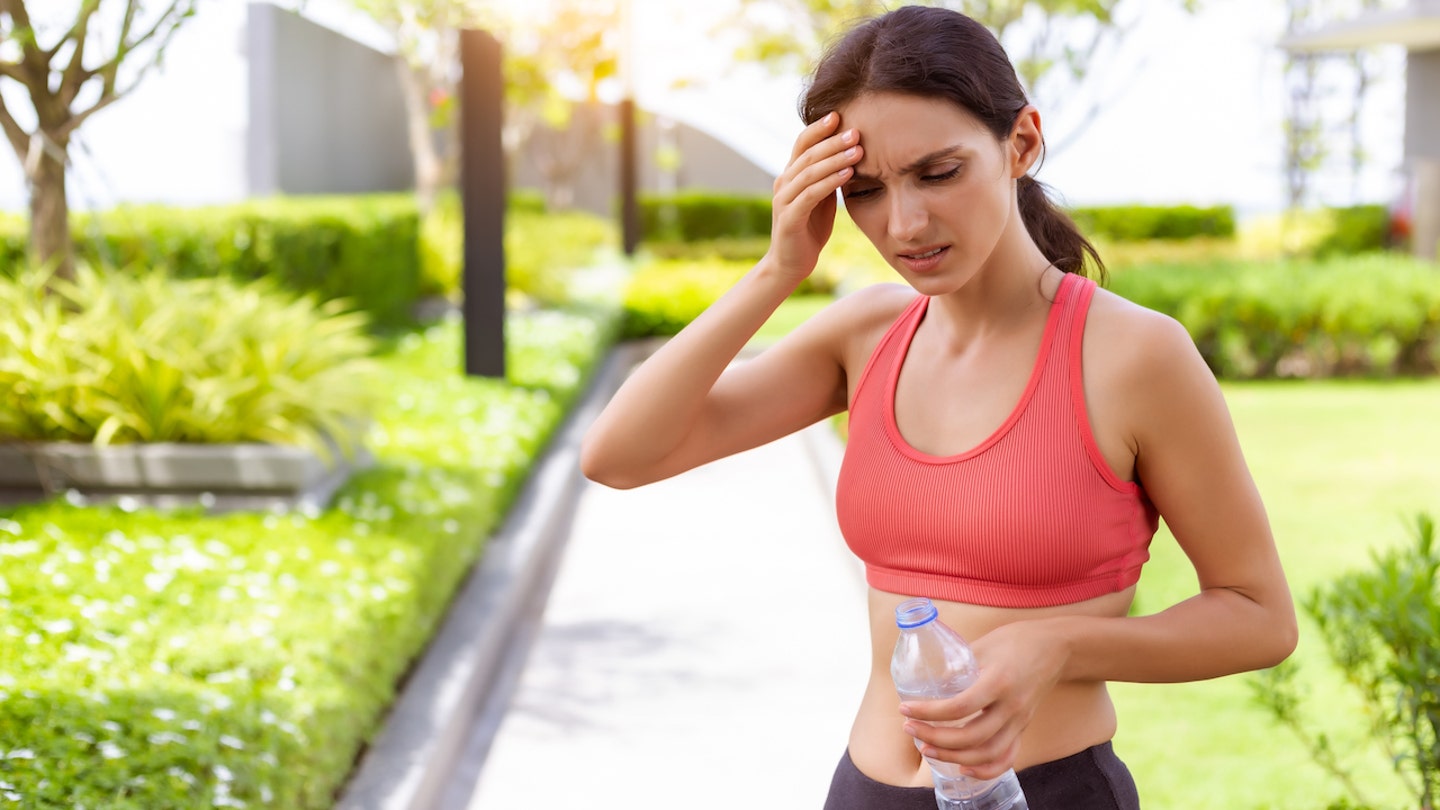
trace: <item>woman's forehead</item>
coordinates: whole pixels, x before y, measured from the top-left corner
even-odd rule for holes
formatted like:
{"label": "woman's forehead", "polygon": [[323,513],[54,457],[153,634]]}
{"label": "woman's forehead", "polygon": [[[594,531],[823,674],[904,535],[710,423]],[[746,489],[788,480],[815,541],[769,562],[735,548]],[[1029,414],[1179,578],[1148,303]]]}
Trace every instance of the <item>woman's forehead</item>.
{"label": "woman's forehead", "polygon": [[859,130],[862,141],[883,138],[887,140],[911,140],[937,137],[949,141],[957,140],[976,141],[983,137],[991,137],[987,128],[971,113],[948,99],[889,93],[867,93],[839,107],[841,129],[855,128]]}
{"label": "woman's forehead", "polygon": [[856,129],[865,152],[857,169],[863,174],[882,172],[899,172],[926,157],[941,154],[964,154],[995,146],[995,138],[975,117],[948,100],[891,94],[866,94],[839,108],[841,129]]}

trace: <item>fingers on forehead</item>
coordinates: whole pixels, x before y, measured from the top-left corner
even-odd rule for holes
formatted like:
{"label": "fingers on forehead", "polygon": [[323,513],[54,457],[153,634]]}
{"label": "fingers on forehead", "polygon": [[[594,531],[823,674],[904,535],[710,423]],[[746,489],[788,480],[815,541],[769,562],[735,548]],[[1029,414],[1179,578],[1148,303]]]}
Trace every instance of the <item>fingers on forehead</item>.
{"label": "fingers on forehead", "polygon": [[797,140],[792,151],[792,159],[797,158],[807,150],[822,141],[827,134],[838,123],[838,115],[833,112],[827,114],[805,128],[801,135]]}

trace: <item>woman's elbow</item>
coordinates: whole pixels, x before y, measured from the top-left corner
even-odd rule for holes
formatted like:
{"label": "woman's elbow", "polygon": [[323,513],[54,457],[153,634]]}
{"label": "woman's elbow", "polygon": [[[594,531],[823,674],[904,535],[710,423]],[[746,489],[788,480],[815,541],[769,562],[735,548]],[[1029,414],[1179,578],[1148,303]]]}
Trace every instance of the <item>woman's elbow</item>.
{"label": "woman's elbow", "polygon": [[1288,604],[1276,612],[1276,616],[1271,621],[1265,651],[1264,660],[1259,668],[1268,668],[1278,665],[1290,656],[1298,647],[1299,633],[1296,615],[1292,604]]}
{"label": "woman's elbow", "polygon": [[582,475],[589,480],[616,489],[630,489],[645,483],[633,477],[625,475],[623,471],[614,461],[613,457],[602,449],[599,442],[588,434],[582,441],[580,451],[579,464]]}

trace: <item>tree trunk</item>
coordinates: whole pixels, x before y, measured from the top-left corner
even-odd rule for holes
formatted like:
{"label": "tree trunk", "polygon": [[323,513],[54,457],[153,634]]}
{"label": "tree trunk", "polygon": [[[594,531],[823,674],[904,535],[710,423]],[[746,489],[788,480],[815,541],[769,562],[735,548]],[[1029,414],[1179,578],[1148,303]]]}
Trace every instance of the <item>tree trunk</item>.
{"label": "tree trunk", "polygon": [[47,151],[40,151],[26,175],[30,185],[30,253],[32,261],[48,269],[53,269],[56,277],[69,280],[74,278],[74,263],[66,191],[66,164]]}
{"label": "tree trunk", "polygon": [[432,209],[442,181],[443,170],[441,160],[437,152],[431,128],[428,101],[428,84],[419,72],[411,67],[403,55],[397,55],[394,60],[400,77],[406,111],[407,127],[414,170],[416,195],[422,217]]}

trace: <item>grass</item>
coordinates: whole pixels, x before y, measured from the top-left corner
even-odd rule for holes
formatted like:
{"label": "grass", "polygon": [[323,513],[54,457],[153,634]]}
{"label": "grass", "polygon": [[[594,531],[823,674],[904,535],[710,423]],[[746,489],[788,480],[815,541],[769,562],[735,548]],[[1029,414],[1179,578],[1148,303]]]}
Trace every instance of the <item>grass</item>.
{"label": "grass", "polygon": [[[1228,384],[1224,387],[1250,466],[1266,503],[1291,588],[1297,598],[1347,570],[1368,565],[1370,550],[1406,542],[1409,516],[1420,510],[1440,514],[1440,380],[1385,382],[1344,381]],[[1246,675],[1206,682],[1175,685],[1112,684],[1121,719],[1115,746],[1134,771],[1146,810],[1320,810],[1344,794],[1340,783],[1313,764],[1299,743],[1251,700]],[[1302,637],[1296,656],[1310,693],[1305,710],[1308,720],[1329,733],[1342,761],[1356,769],[1359,783],[1377,808],[1411,808],[1389,762],[1374,744],[1362,739],[1361,706],[1327,658],[1314,626],[1302,617]],[[1154,612],[1195,593],[1194,572],[1163,527],[1139,586],[1140,612]]]}

